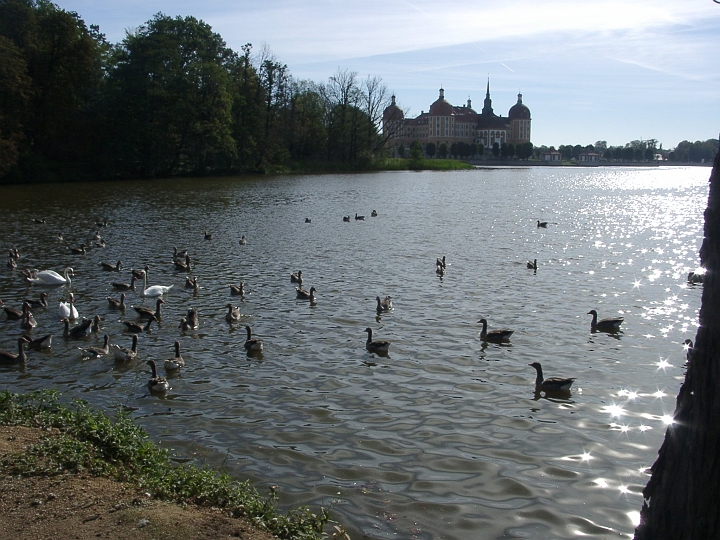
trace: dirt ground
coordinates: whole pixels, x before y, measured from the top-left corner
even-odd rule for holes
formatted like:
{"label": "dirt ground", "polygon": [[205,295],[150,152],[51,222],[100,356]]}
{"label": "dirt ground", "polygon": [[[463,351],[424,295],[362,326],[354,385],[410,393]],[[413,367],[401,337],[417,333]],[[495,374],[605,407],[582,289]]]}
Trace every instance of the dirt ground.
{"label": "dirt ground", "polygon": [[[24,478],[9,476],[0,470],[0,538],[16,540],[86,540],[100,538],[146,540],[232,539],[255,540],[272,540],[272,535],[255,529],[246,522],[232,517],[219,509],[174,505],[155,500],[137,488],[116,482],[83,474]],[[22,452],[24,447],[35,443],[48,432],[24,427],[0,426],[0,460],[8,454]]]}

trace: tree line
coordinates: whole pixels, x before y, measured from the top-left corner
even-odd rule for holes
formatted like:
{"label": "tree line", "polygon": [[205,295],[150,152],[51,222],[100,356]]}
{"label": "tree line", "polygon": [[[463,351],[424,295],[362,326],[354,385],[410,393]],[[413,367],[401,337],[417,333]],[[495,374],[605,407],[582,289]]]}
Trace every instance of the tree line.
{"label": "tree line", "polygon": [[[654,160],[659,154],[664,161],[691,163],[712,163],[715,155],[718,151],[718,139],[709,139],[705,141],[697,141],[693,143],[686,140],[679,143],[674,150],[664,150],[657,140],[653,139],[646,140],[634,140],[622,146],[608,146],[606,141],[598,141],[593,145],[560,145],[557,149],[562,155],[563,160],[569,161],[573,159],[577,160],[581,153],[590,151],[598,154],[608,161],[638,162]],[[535,149],[536,154],[549,150],[554,150],[554,147],[540,147]]]}
{"label": "tree line", "polygon": [[378,77],[359,78],[356,73],[341,69],[324,84],[296,79],[266,47],[256,53],[248,43],[238,52],[231,50],[209,25],[192,17],[170,17],[160,13],[116,44],[109,43],[96,25],[87,25],[76,13],[66,11],[46,0],[0,0],[0,179],[5,182],[139,178],[259,171],[301,163],[337,163],[357,166],[372,161],[385,144],[381,129],[382,112],[389,102],[389,93]]}

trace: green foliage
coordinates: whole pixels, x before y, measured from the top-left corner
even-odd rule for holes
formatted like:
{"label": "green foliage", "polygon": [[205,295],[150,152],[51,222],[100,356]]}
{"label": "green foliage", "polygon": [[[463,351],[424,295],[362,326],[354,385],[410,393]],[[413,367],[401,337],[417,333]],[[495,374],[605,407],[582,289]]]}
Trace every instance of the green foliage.
{"label": "green foliage", "polygon": [[432,158],[436,153],[437,149],[435,143],[431,142],[426,143],[425,151],[426,155]]}
{"label": "green foliage", "polygon": [[443,159],[447,158],[449,152],[447,143],[443,142],[444,143],[441,143],[438,150],[438,154],[441,159]]}
{"label": "green foliage", "polygon": [[267,530],[278,538],[309,540],[321,538],[325,527],[330,521],[328,510],[321,507],[317,514],[304,507],[294,509],[284,515],[277,510],[278,494],[273,486],[268,496],[262,496],[247,482],[237,483],[227,475],[189,465],[176,465],[170,461],[167,452],[156,447],[141,428],[135,425],[127,414],[121,413],[113,420],[104,414],[91,410],[85,402],[75,401],[69,405],[62,404],[58,392],[45,391],[22,395],[5,391],[0,394],[0,424],[59,429],[61,434],[43,439],[24,452],[10,457],[0,465],[14,475],[54,475],[70,472],[86,471],[98,475],[134,483],[153,493],[156,498],[185,503],[201,504],[230,509],[235,516],[245,516],[257,526]]}

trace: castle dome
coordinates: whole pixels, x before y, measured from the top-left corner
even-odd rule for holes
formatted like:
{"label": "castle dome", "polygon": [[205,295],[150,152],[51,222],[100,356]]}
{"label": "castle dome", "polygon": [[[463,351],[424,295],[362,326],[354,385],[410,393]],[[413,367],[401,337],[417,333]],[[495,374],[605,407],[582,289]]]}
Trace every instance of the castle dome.
{"label": "castle dome", "polygon": [[439,91],[439,97],[430,107],[429,114],[435,116],[449,116],[453,115],[454,111],[453,106],[449,102],[444,99],[444,89],[441,88]]}
{"label": "castle dome", "polygon": [[529,108],[522,103],[522,94],[518,94],[518,100],[516,104],[511,107],[508,114],[508,118],[511,120],[516,119],[530,119],[531,117]]}
{"label": "castle dome", "polygon": [[384,110],[383,115],[383,121],[398,121],[404,119],[404,114],[402,110],[396,104],[396,98],[393,93],[391,100],[391,104]]}

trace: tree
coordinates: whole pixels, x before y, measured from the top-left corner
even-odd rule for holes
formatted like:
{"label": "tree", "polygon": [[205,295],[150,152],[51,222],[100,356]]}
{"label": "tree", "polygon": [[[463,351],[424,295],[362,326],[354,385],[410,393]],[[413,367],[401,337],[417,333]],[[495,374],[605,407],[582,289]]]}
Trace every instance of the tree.
{"label": "tree", "polygon": [[649,147],[645,150],[644,155],[644,159],[647,161],[652,161],[654,158],[654,147]]}
{"label": "tree", "polygon": [[474,153],[480,156],[483,156],[485,151],[485,147],[484,144],[480,143],[478,143],[477,146],[477,151]]}
{"label": "tree", "polygon": [[508,143],[507,148],[507,156],[510,157],[514,157],[516,154],[516,149],[514,144],[510,143]]}
{"label": "tree", "polygon": [[447,158],[449,150],[448,151],[448,146],[446,142],[442,142],[439,147],[438,152],[439,157],[443,159]]}
{"label": "tree", "polygon": [[500,146],[500,155],[503,159],[507,158],[510,154],[509,153],[509,147],[507,143],[503,142]]}
{"label": "tree", "polygon": [[405,154],[405,148],[403,144],[399,145],[397,149],[397,153],[400,158],[403,158]]}
{"label": "tree", "polygon": [[672,423],[667,429],[658,457],[651,469],[651,477],[643,492],[644,501],[641,513],[641,521],[635,532],[635,540],[696,539],[720,539],[720,426],[716,414],[720,407],[720,153],[717,153],[710,180],[710,189],[705,217],[704,239],[700,251],[701,265],[707,269],[704,280],[699,322],[694,345],[690,353],[685,381],[679,391]]}
{"label": "tree", "polygon": [[500,147],[499,143],[495,142],[494,142],[492,146],[492,152],[493,156],[497,158],[500,154]]}
{"label": "tree", "polygon": [[608,148],[604,151],[603,155],[604,159],[609,160],[611,160],[613,157],[612,149]]}
{"label": "tree", "polygon": [[594,147],[594,151],[600,154],[604,154],[605,152],[608,148],[607,142],[605,141],[600,140],[595,142],[596,143],[592,146]]}
{"label": "tree", "polygon": [[516,154],[519,159],[526,159],[530,158],[533,154],[534,150],[533,144],[530,142],[520,143],[516,148]]}
{"label": "tree", "polygon": [[436,150],[437,150],[435,143],[429,141],[426,145],[425,152],[427,156],[432,157],[436,154]]}
{"label": "tree", "polygon": [[635,154],[635,150],[630,146],[626,146],[626,147],[622,149],[622,160],[625,161],[632,161],[634,158]]}
{"label": "tree", "polygon": [[410,151],[410,159],[414,161],[421,161],[423,152],[420,142],[416,140],[411,144]]}

